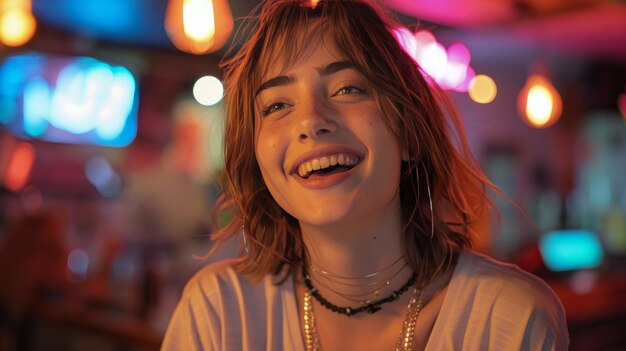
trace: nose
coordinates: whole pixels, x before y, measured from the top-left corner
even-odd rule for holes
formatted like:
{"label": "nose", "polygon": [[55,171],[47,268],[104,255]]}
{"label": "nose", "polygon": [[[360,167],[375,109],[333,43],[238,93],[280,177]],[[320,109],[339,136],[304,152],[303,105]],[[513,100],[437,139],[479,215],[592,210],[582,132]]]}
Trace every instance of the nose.
{"label": "nose", "polygon": [[300,113],[301,115],[299,119],[298,128],[297,132],[299,141],[303,142],[310,139],[314,140],[326,136],[330,136],[337,132],[338,126],[336,120],[335,112],[331,109],[318,102],[312,102],[302,107]]}

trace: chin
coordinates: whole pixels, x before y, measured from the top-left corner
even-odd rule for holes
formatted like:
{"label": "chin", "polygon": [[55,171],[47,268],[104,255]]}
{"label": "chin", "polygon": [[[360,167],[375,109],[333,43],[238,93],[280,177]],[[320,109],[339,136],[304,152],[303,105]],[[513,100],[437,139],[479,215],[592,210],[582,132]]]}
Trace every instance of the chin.
{"label": "chin", "polygon": [[293,216],[298,220],[301,225],[320,227],[337,225],[350,219],[350,209],[341,209],[325,206],[324,208],[314,209],[308,209],[305,213],[301,212]]}

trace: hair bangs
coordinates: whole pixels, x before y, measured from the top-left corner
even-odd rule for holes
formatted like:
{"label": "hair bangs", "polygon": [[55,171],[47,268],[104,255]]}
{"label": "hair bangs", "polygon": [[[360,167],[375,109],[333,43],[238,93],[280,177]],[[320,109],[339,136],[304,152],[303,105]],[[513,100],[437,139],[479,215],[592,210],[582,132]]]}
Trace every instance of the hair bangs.
{"label": "hair bangs", "polygon": [[286,70],[305,54],[307,44],[311,38],[311,33],[316,32],[319,25],[318,16],[309,9],[295,2],[286,4],[278,2],[274,6],[279,7],[276,13],[268,19],[267,23],[260,23],[265,35],[262,42],[259,42],[260,50],[257,63],[253,69],[252,80],[253,86],[255,90],[260,86],[267,77],[271,69],[275,70],[278,64],[281,73]]}

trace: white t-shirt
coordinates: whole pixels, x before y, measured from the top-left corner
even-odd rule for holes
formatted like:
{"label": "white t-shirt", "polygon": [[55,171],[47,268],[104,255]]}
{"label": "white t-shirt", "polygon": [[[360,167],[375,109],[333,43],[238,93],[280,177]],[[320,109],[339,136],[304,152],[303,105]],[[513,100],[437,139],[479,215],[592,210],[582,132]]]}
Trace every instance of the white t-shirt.
{"label": "white t-shirt", "polygon": [[[543,281],[513,265],[502,263],[481,255],[466,252],[460,254],[440,311],[426,346],[426,351],[451,350],[568,350],[569,339],[563,307],[554,293]],[[209,265],[197,273],[188,283],[171,320],[162,345],[163,350],[305,350],[296,303],[293,280],[290,276],[282,285],[275,285],[276,277],[268,276],[259,283],[254,285],[246,276],[236,273],[232,267],[232,260]]]}

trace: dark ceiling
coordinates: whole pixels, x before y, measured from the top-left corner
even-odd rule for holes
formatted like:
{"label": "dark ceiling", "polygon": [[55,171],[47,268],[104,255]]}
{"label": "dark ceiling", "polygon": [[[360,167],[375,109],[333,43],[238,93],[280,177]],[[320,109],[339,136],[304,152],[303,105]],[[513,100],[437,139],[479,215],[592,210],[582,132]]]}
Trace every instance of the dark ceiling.
{"label": "dark ceiling", "polygon": [[[570,50],[580,55],[626,63],[626,4],[619,0],[441,0],[433,1],[381,0],[402,14],[440,25],[469,42],[474,41],[483,42],[493,40],[489,47],[496,47],[502,43],[509,43],[502,49],[509,50],[515,47],[511,42],[522,41],[559,49]],[[33,0],[33,11],[40,24],[39,31],[60,30],[79,40],[160,50],[175,51],[166,34],[163,25],[168,0]],[[259,0],[229,0],[230,5],[236,24],[258,4]],[[222,50],[212,56],[222,56]]]}

